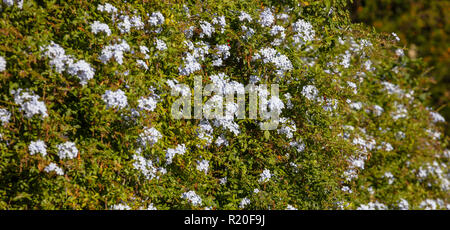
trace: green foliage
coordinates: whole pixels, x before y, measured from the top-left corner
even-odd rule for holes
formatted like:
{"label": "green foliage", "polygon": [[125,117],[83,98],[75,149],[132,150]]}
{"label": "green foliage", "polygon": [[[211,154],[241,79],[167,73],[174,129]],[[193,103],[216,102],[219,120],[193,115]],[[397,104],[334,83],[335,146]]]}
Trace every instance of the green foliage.
{"label": "green foliage", "polygon": [[[345,8],[348,1],[271,1],[265,0],[235,1],[111,1],[119,10],[142,16],[142,21],[148,21],[148,13],[159,11],[166,17],[160,34],[148,32],[152,27],[121,34],[109,15],[98,11],[96,6],[104,1],[25,1],[23,9],[3,5],[0,14],[0,55],[7,60],[7,70],[0,73],[0,106],[12,113],[10,122],[0,127],[0,209],[110,209],[114,205],[124,203],[135,209],[153,205],[159,209],[240,209],[241,200],[246,197],[252,200],[247,209],[284,209],[289,205],[302,209],[354,209],[370,202],[382,202],[390,209],[397,209],[399,200],[405,198],[413,209],[425,208],[420,203],[426,199],[440,199],[448,203],[448,192],[441,177],[417,179],[419,168],[434,162],[445,165],[442,170],[447,170],[448,158],[442,157],[449,140],[442,138],[433,138],[427,130],[442,131],[444,127],[434,123],[424,104],[429,99],[424,88],[423,63],[405,56],[396,56],[395,51],[402,48],[390,36],[373,32],[362,25],[351,25]],[[205,40],[212,44],[230,44],[231,57],[223,67],[204,66],[195,73],[208,82],[208,76],[224,71],[232,80],[247,84],[251,75],[256,74],[268,84],[279,83],[280,95],[286,105],[285,93],[292,95],[293,108],[283,110],[282,116],[293,120],[297,128],[291,139],[276,130],[264,131],[259,129],[259,120],[239,119],[240,135],[218,128],[214,130],[213,137],[224,135],[229,142],[228,146],[209,145],[197,137],[200,120],[174,120],[170,115],[171,104],[178,98],[171,95],[167,80],[174,79],[193,87],[194,74],[182,77],[177,69],[183,64],[182,56],[188,50],[183,44],[187,39],[183,31],[203,20],[210,21],[215,15],[225,15],[228,21],[225,31]],[[251,61],[257,50],[269,46],[273,38],[267,35],[270,29],[257,26],[260,10],[274,5],[274,13],[279,14],[286,7],[292,8],[286,28],[288,37],[293,35],[291,25],[299,19],[311,22],[318,38],[296,49],[289,45],[276,47],[278,51],[288,56],[295,68],[278,79],[274,67]],[[78,79],[66,73],[57,73],[39,49],[53,41],[78,60],[84,59],[95,68],[95,77],[81,86]],[[150,180],[134,167],[133,155],[138,152],[137,140],[145,127],[155,127],[163,136],[155,145],[142,151],[142,155],[168,171]],[[48,110],[48,117],[27,119],[9,92],[18,88],[29,89],[41,97]],[[118,38],[125,39],[136,53],[125,53],[122,66],[115,61],[104,64],[99,58],[103,48]],[[130,107],[123,109],[107,108],[101,96],[108,90],[124,90]],[[131,108],[136,108],[140,96],[160,95],[156,109],[133,119],[125,119],[133,116]],[[242,9],[252,16],[256,34],[246,42],[237,17]],[[60,159],[56,145],[66,141],[75,142],[79,153],[75,159]],[[347,181],[345,175],[350,166],[349,160],[362,153],[366,156],[365,167],[356,169],[359,178]],[[372,45],[364,46],[351,57],[351,65],[348,69],[341,65],[342,55],[352,47],[351,38],[359,44],[369,41]],[[48,155],[30,155],[29,143],[38,139],[46,141]],[[186,144],[187,152],[175,157],[170,165],[165,164],[166,149]],[[94,20],[107,23],[113,35],[92,34],[90,26]],[[399,86],[405,93],[414,90],[412,97],[387,93],[381,84],[386,81]],[[143,59],[143,54],[138,52],[140,44],[150,47],[147,71],[136,65],[136,59]],[[306,85],[315,85],[320,93],[320,101],[309,100],[301,93]],[[195,191],[202,199],[202,206],[196,206],[181,197],[186,191]],[[64,176],[43,171],[52,161],[64,170]],[[403,104],[409,116],[396,120],[391,117],[398,111],[397,104]],[[377,143],[371,150],[353,143],[358,138]],[[165,41],[168,48],[163,53],[154,48],[155,37]],[[200,158],[210,161],[207,174],[196,169]],[[324,109],[327,99],[336,99],[338,107],[331,112]],[[267,168],[273,175],[268,182],[259,183],[260,175]],[[305,144],[304,151],[298,151],[289,144],[296,140]],[[363,103],[363,109],[353,110],[347,100]],[[383,176],[388,171],[395,176],[395,183],[389,184]],[[379,116],[374,115],[374,105],[381,105],[385,111]],[[358,85],[356,95],[348,85],[349,80]],[[389,151],[382,147],[384,142],[392,144],[393,150]],[[183,4],[189,7],[191,17],[187,17]],[[365,67],[367,60],[371,61],[373,69]],[[226,176],[227,184],[219,183]],[[194,39],[200,40],[196,29]],[[344,191],[344,187],[351,189],[351,193]],[[367,192],[370,186],[375,193]],[[397,137],[401,130],[403,138]]]}

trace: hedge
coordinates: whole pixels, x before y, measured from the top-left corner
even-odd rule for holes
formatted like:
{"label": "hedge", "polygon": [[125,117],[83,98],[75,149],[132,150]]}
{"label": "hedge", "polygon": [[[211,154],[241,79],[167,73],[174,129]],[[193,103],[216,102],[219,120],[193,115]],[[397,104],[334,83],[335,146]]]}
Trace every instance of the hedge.
{"label": "hedge", "polygon": [[[445,122],[442,116],[425,106],[429,98],[423,83],[427,80],[423,62],[409,58],[395,34],[379,34],[363,25],[350,23],[346,1],[275,1],[261,0],[239,1],[52,1],[7,1],[3,1],[0,17],[0,54],[4,59],[0,74],[0,153],[0,209],[315,209],[449,209],[448,139],[441,135]],[[212,83],[220,90],[230,87],[236,89],[251,83],[256,86],[278,84],[280,96],[270,95],[268,106],[281,117],[275,130],[261,130],[262,119],[237,119],[232,103],[227,104],[228,117],[212,119],[174,119],[171,114],[172,104],[184,94],[193,93],[196,77],[201,77],[204,85]],[[223,96],[217,93],[200,99],[206,103],[213,98],[220,100]],[[271,91],[257,87],[259,95]]]}

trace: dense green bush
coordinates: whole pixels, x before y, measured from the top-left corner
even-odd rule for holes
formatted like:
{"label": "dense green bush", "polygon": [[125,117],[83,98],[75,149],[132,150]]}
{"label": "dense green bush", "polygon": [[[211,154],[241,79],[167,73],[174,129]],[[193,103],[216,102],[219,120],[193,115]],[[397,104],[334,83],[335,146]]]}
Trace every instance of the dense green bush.
{"label": "dense green bush", "polygon": [[[448,140],[441,137],[442,117],[423,105],[428,97],[423,86],[423,63],[407,57],[394,36],[375,33],[361,25],[352,25],[345,9],[346,1],[182,1],[110,1],[115,8],[108,8],[104,1],[25,1],[22,7],[3,3],[0,19],[0,55],[6,59],[6,67],[0,74],[0,117],[3,124],[0,128],[0,209],[109,209],[113,208],[202,209],[332,209],[381,208],[398,209],[448,209]],[[194,76],[202,76],[204,84],[226,75],[225,82],[245,85],[260,78],[256,84],[279,84],[281,104],[274,96],[270,101],[283,108],[278,130],[260,130],[260,119],[209,120],[187,119],[175,120],[170,114],[172,105],[180,96],[172,96],[171,91],[179,88],[174,80],[194,88]],[[220,16],[225,16],[225,26]]]}
{"label": "dense green bush", "polygon": [[[408,54],[411,58],[421,58],[427,65],[430,70],[428,74],[430,80],[430,93],[432,97],[432,103],[447,120],[450,119],[450,82],[450,17],[448,13],[450,6],[450,1],[409,0],[380,0],[376,1],[368,0],[355,0],[352,9],[352,19],[357,22],[362,22],[369,25],[373,25],[379,32],[396,32],[401,39],[401,43],[405,45],[409,49]],[[446,134],[450,135],[450,127],[447,123],[446,130]]]}

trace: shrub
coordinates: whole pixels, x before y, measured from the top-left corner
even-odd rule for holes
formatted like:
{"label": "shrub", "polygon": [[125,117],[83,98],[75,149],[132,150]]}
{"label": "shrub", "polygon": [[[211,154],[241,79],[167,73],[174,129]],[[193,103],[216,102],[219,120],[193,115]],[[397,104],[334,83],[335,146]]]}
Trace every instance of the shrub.
{"label": "shrub", "polygon": [[[447,140],[440,136],[442,117],[423,105],[427,98],[423,88],[423,64],[404,55],[404,51],[394,36],[375,33],[363,26],[350,24],[345,1],[251,1],[187,1],[183,3],[168,1],[110,1],[111,5],[101,1],[24,1],[23,6],[2,4],[0,54],[6,61],[5,70],[0,73],[1,158],[0,163],[0,208],[5,209],[329,209],[385,208],[394,209],[448,208],[448,159]],[[282,112],[276,130],[261,130],[261,119],[236,119],[233,112],[230,119],[173,119],[170,106],[181,96],[172,96],[172,90],[184,95],[193,91],[195,76],[201,76],[205,84],[210,83],[235,89],[252,82],[258,84],[279,84],[279,98],[273,96],[268,100],[270,109]],[[221,96],[203,97],[204,102]],[[260,95],[269,92],[258,88]]]}
{"label": "shrub", "polygon": [[[413,58],[421,58],[427,65],[430,71],[427,75],[430,76],[429,89],[432,98],[432,102],[442,115],[448,120],[450,117],[450,108],[448,104],[450,100],[449,82],[450,50],[450,18],[447,10],[450,6],[450,2],[446,1],[438,1],[416,0],[405,1],[401,0],[381,0],[377,1],[355,0],[353,5],[352,16],[353,20],[357,22],[363,22],[367,24],[372,25],[379,31],[384,32],[397,32],[402,44],[409,48],[407,55]],[[449,134],[450,126],[447,123],[446,130],[447,137]]]}

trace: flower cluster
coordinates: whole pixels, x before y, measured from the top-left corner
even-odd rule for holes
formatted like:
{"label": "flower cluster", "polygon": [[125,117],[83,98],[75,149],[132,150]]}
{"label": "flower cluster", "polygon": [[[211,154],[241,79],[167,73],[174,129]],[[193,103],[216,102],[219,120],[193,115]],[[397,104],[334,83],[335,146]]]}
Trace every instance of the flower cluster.
{"label": "flower cluster", "polygon": [[150,17],[148,21],[151,26],[156,26],[161,25],[163,24],[165,19],[163,15],[158,11],[159,12],[153,12]]}
{"label": "flower cluster", "polygon": [[204,159],[200,161],[197,161],[197,170],[204,172],[206,174],[207,174],[209,166],[209,161]]}
{"label": "flower cluster", "polygon": [[271,26],[274,22],[275,18],[272,13],[270,9],[268,8],[265,9],[265,10],[260,13],[259,21],[258,22],[261,26],[266,27],[267,27]]}
{"label": "flower cluster", "polygon": [[186,199],[190,202],[195,206],[199,206],[202,205],[202,200],[200,196],[195,193],[195,191],[191,191],[193,190],[186,192],[181,195],[181,198]]}
{"label": "flower cluster", "polygon": [[250,199],[246,197],[242,199],[240,203],[239,208],[244,208],[251,203]]}
{"label": "flower cluster", "polygon": [[33,141],[29,144],[28,149],[30,153],[30,155],[34,155],[38,153],[42,154],[42,156],[46,156],[47,154],[47,147],[44,141],[40,140],[36,140],[38,141]]}
{"label": "flower cluster", "polygon": [[17,5],[18,8],[21,9],[23,8],[23,0],[3,0],[3,3],[8,6],[10,7],[14,5]]}
{"label": "flower cluster", "polygon": [[114,58],[119,64],[123,64],[123,57],[124,53],[130,51],[130,47],[126,41],[124,40],[119,40],[118,42],[114,43],[103,48],[100,55],[99,60],[100,60],[105,64],[110,61],[110,59]]}
{"label": "flower cluster", "polygon": [[91,67],[91,65],[85,61],[81,60],[76,62],[71,55],[65,55],[65,50],[60,46],[52,41],[50,44],[44,47],[41,47],[41,51],[43,51],[44,56],[50,59],[49,63],[59,74],[66,70],[69,75],[76,76],[79,80],[81,85],[85,85],[88,81],[94,77],[95,73],[95,69]]}
{"label": "flower cluster", "polygon": [[181,144],[183,145],[177,145],[177,147],[173,149],[172,148],[168,148],[166,151],[166,162],[167,164],[171,164],[173,159],[177,154],[182,155],[186,152],[186,149],[185,144]]}
{"label": "flower cluster", "polygon": [[162,138],[162,134],[156,129],[152,127],[150,128],[144,128],[143,132],[139,135],[138,142],[139,144],[145,148],[148,146],[151,146],[157,143],[160,138]]}
{"label": "flower cluster", "polygon": [[276,74],[280,76],[283,76],[285,72],[286,72],[293,69],[293,66],[291,62],[288,57],[282,54],[273,48],[267,47],[261,49],[254,55],[253,60],[257,60],[260,59],[262,60],[264,64],[271,63],[277,68],[276,70]]}
{"label": "flower cluster", "polygon": [[67,141],[67,142],[62,143],[57,145],[59,159],[72,159],[78,156],[78,150],[76,147],[75,143]]}
{"label": "flower cluster", "polygon": [[133,162],[134,160],[133,167],[137,170],[138,170],[144,175],[147,180],[150,180],[154,178],[158,178],[157,173],[159,172],[164,175],[167,171],[163,168],[158,168],[154,166],[152,161],[147,159],[142,156],[138,155],[133,155]]}
{"label": "flower cluster", "polygon": [[92,33],[97,34],[101,32],[103,32],[108,36],[112,35],[111,34],[111,31],[108,25],[104,23],[102,23],[98,21],[94,21],[91,25],[91,29]]}
{"label": "flower cluster", "polygon": [[30,119],[31,118],[35,115],[40,115],[42,119],[48,117],[47,110],[47,109],[44,102],[43,101],[39,101],[40,97],[37,95],[35,95],[31,92],[27,92],[20,88],[16,90],[11,90],[11,94],[14,95],[14,102],[18,105],[20,105],[20,111],[26,112],[25,113],[25,117]]}
{"label": "flower cluster", "polygon": [[155,97],[141,97],[138,101],[138,109],[143,110],[149,111],[149,112],[153,111],[156,108],[157,102],[158,101],[153,98]]}
{"label": "flower cluster", "polygon": [[295,45],[296,44],[302,45],[315,39],[315,31],[310,23],[302,19],[300,19],[292,25],[293,29],[293,31],[297,33],[293,37]]}
{"label": "flower cluster", "polygon": [[116,108],[120,109],[124,108],[128,105],[127,98],[125,94],[126,93],[119,89],[115,91],[107,90],[106,91],[102,96],[103,101],[106,103],[106,107],[109,108]]}
{"label": "flower cluster", "polygon": [[267,182],[271,179],[272,175],[270,171],[271,170],[265,169],[260,175],[260,177],[259,182],[262,183]]}
{"label": "flower cluster", "polygon": [[58,175],[62,176],[64,175],[64,171],[54,163],[50,163],[47,167],[44,168],[44,171],[48,173],[53,172],[54,172]]}
{"label": "flower cluster", "polygon": [[0,109],[0,122],[1,122],[3,126],[4,125],[9,122],[11,117],[11,113],[8,110],[4,109]]}

